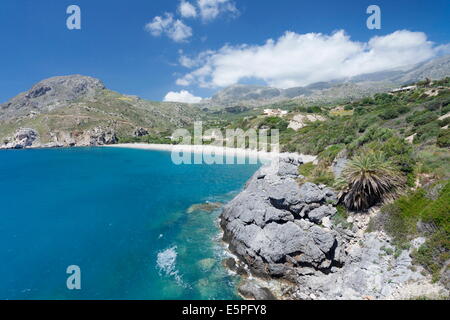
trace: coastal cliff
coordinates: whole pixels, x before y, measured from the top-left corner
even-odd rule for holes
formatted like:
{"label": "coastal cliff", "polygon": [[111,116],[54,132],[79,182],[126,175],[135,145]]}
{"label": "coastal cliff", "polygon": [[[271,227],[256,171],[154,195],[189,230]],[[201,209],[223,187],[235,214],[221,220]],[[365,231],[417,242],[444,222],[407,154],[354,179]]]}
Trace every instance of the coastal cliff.
{"label": "coastal cliff", "polygon": [[[424,238],[418,238],[412,241],[412,247],[393,254],[395,249],[389,237],[381,231],[367,233],[367,227],[371,217],[377,214],[377,210],[361,214],[355,214],[343,220],[336,207],[337,203],[336,194],[328,187],[311,183],[299,183],[298,165],[302,163],[301,158],[290,157],[280,157],[280,162],[264,166],[251,178],[242,192],[225,207],[221,217],[221,225],[224,231],[224,241],[229,244],[229,250],[239,258],[238,264],[243,264],[239,271],[246,276],[243,270],[248,269],[249,280],[244,280],[239,292],[245,292],[248,298],[271,297],[260,293],[270,287],[280,299],[408,299],[423,296],[436,296],[445,295],[446,289],[439,284],[433,284],[420,267],[412,264],[411,251],[423,244]],[[274,279],[278,285],[273,285]]]}

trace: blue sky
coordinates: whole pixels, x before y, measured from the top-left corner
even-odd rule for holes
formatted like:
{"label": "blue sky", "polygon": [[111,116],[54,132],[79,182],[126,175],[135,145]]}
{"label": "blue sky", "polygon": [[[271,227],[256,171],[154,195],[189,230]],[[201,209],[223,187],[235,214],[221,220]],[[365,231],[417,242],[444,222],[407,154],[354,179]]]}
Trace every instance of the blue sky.
{"label": "blue sky", "polygon": [[[100,0],[1,0],[0,9],[0,102],[4,102],[20,92],[27,90],[38,81],[55,75],[82,74],[100,78],[109,89],[153,100],[162,100],[168,92],[185,90],[196,96],[207,97],[222,87],[236,82],[249,83],[264,83],[281,87],[292,85],[303,85],[316,81],[329,80],[332,75],[351,76],[360,71],[376,71],[381,68],[399,66],[400,62],[411,63],[449,52],[446,46],[450,41],[450,4],[448,0],[419,1],[407,0],[391,1],[279,0],[275,1],[251,0],[188,0],[196,12],[195,18],[186,11],[183,17],[179,9],[180,0],[136,0],[122,1]],[[81,8],[82,30],[68,30],[66,26],[66,8],[73,3]],[[382,9],[382,30],[368,30],[366,8],[373,3]],[[147,24],[157,21],[155,17],[168,24],[157,32],[157,23],[145,28]],[[174,25],[178,20],[180,28],[181,34],[174,35]],[[265,43],[269,39],[275,40],[272,44]],[[171,22],[165,13],[172,14]],[[408,33],[394,32],[408,29]],[[369,43],[376,35],[378,40]],[[216,1],[216,6],[206,6]],[[316,34],[308,37],[307,32]]]}

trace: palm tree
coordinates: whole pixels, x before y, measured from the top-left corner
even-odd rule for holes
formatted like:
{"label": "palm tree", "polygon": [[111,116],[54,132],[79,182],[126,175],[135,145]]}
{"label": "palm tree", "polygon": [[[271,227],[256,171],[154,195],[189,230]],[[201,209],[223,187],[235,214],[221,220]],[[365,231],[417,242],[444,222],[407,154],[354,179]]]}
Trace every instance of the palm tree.
{"label": "palm tree", "polygon": [[391,161],[387,160],[383,153],[366,150],[353,158],[343,171],[342,176],[346,183],[346,188],[340,193],[340,200],[349,210],[364,210],[369,208],[376,204],[394,197],[398,189],[406,182],[400,172]]}

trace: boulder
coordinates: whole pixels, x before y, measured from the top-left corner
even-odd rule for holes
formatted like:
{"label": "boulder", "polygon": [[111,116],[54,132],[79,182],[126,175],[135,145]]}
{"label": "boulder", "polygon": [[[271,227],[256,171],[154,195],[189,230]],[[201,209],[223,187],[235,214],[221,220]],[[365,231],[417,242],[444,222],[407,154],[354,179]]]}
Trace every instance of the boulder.
{"label": "boulder", "polygon": [[244,297],[248,299],[260,300],[262,301],[273,300],[277,300],[276,298],[268,288],[262,287],[251,281],[244,281],[244,282],[240,284],[238,288],[238,292]]}
{"label": "boulder", "polygon": [[337,213],[337,209],[332,206],[320,206],[319,208],[315,209],[308,213],[308,219],[314,222],[319,224],[322,223],[322,219],[326,217],[332,216]]}
{"label": "boulder", "polygon": [[337,210],[327,201],[335,195],[330,189],[310,183],[306,183],[300,186],[295,179],[298,175],[295,164],[289,159],[280,159],[279,165],[271,164],[261,168],[249,181],[244,191],[226,205],[221,216],[221,225],[224,231],[224,240],[229,243],[230,250],[246,263],[253,274],[263,277],[281,277],[293,282],[300,273],[327,272],[334,266],[342,264],[341,243],[340,235],[336,231],[320,226],[322,220],[335,214]]}

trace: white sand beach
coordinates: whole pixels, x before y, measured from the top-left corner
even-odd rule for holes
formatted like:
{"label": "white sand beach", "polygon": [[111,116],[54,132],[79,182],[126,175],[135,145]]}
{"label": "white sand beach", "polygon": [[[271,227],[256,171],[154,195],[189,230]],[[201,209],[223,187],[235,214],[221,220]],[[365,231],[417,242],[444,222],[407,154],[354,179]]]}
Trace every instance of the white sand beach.
{"label": "white sand beach", "polygon": [[120,148],[124,148],[148,150],[191,153],[220,156],[257,158],[260,162],[269,162],[279,157],[290,157],[300,159],[305,163],[314,162],[318,159],[316,156],[293,153],[287,153],[271,152],[259,151],[251,149],[233,148],[208,145],[178,145],[156,144],[134,143],[126,144],[107,145],[103,147]]}

